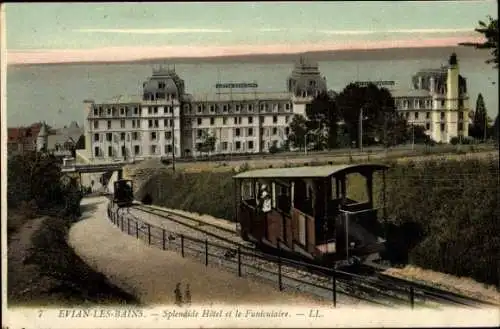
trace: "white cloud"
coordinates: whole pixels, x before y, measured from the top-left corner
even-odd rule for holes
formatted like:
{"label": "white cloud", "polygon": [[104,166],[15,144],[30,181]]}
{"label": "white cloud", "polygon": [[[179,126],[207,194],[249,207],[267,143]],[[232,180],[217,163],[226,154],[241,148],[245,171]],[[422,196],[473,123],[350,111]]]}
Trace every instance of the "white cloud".
{"label": "white cloud", "polygon": [[[458,29],[406,29],[384,30],[322,30],[298,28],[271,28],[259,28],[255,30],[262,33],[273,32],[304,32],[337,35],[360,35],[383,34],[395,34],[399,33],[414,34],[429,34],[473,32],[475,28],[465,29],[464,28]],[[167,28],[145,29],[134,29],[130,28],[124,29],[111,29],[90,28],[86,29],[79,29],[73,30],[74,32],[87,33],[109,33],[132,34],[191,34],[214,33],[230,33],[234,31],[228,29],[220,29],[198,28],[193,29],[187,28]]]}
{"label": "white cloud", "polygon": [[317,32],[326,34],[343,35],[364,35],[375,34],[392,33],[397,34],[395,33],[418,34],[432,34],[453,33],[468,32],[472,32],[475,30],[472,28],[468,28],[466,29],[462,28],[460,29],[406,29],[384,30],[318,30]]}
{"label": "white cloud", "polygon": [[281,28],[261,28],[257,30],[260,32],[278,32],[287,31],[287,29]]}
{"label": "white cloud", "polygon": [[172,28],[148,29],[94,29],[81,29],[73,30],[74,32],[93,33],[111,33],[134,34],[176,34],[199,33],[231,33],[233,30],[217,29],[194,29]]}
{"label": "white cloud", "polygon": [[265,33],[266,32],[289,32],[293,31],[297,32],[316,33],[336,35],[361,35],[384,34],[396,34],[400,33],[413,34],[433,34],[454,33],[473,32],[474,28],[441,29],[403,29],[381,30],[324,30],[318,29],[296,28],[260,28],[256,31]]}

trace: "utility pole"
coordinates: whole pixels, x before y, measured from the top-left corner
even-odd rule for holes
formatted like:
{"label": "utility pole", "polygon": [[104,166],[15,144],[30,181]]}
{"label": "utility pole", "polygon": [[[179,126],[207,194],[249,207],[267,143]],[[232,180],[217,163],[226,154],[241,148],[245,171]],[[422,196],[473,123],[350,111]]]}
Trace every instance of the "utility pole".
{"label": "utility pole", "polygon": [[387,135],[387,112],[384,111],[384,146],[387,151],[388,146]]}
{"label": "utility pole", "polygon": [[306,131],[305,138],[305,155],[307,155],[307,149],[308,143],[307,138],[308,140],[308,135],[312,133],[311,131],[307,132]]}
{"label": "utility pole", "polygon": [[414,128],[414,124],[412,122],[412,151],[414,150],[415,142]]}
{"label": "utility pole", "polygon": [[488,116],[486,111],[485,110],[484,126],[484,142],[486,142],[487,136],[488,120]]}
{"label": "utility pole", "polygon": [[307,155],[307,139],[308,133],[305,134],[305,138],[304,149],[305,155]]}
{"label": "utility pole", "polygon": [[363,150],[363,106],[360,110],[359,121],[359,146],[361,153]]}
{"label": "utility pole", "polygon": [[172,122],[172,167],[174,173],[175,171],[175,129],[174,106],[174,102],[172,98],[171,100]]}
{"label": "utility pole", "polygon": [[128,146],[130,146],[129,150],[131,159],[132,159],[132,162],[135,162],[135,156],[133,148],[132,139],[132,134],[134,133],[130,132],[128,134],[130,145]]}

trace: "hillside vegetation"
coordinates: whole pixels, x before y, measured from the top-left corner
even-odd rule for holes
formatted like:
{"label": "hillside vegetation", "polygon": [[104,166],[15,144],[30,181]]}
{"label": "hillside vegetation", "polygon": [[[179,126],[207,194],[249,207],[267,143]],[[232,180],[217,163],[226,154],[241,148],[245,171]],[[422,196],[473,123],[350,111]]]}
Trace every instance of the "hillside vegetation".
{"label": "hillside vegetation", "polygon": [[82,196],[75,178],[68,177],[64,179],[59,167],[59,160],[50,154],[28,153],[10,158],[7,164],[8,238],[8,268],[7,293],[9,305],[28,305],[32,306],[89,304],[110,304],[137,303],[135,297],[123,292],[108,282],[105,276],[94,271],[76,255],[66,241],[68,230],[75,222],[80,220],[80,203]]}

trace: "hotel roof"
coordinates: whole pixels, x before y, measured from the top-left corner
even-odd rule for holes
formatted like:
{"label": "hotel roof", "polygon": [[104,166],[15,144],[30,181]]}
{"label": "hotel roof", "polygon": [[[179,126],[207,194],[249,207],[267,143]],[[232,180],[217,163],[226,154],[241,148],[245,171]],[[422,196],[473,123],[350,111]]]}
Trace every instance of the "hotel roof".
{"label": "hotel roof", "polygon": [[[266,100],[289,100],[292,95],[287,92],[232,92],[234,93],[225,92],[223,93],[203,93],[185,94],[184,97],[186,101],[195,102],[227,102],[236,101],[234,102],[243,101]],[[103,100],[95,101],[95,104],[139,104],[144,102],[142,95],[119,95]]]}
{"label": "hotel roof", "polygon": [[439,68],[429,68],[421,69],[416,73],[417,75],[422,74],[447,74],[447,66],[442,66]]}
{"label": "hotel roof", "polygon": [[100,101],[94,102],[97,104],[126,104],[135,103],[137,104],[142,102],[142,95],[117,95],[119,96],[114,96],[108,99]]}
{"label": "hotel roof", "polygon": [[392,95],[394,98],[407,97],[430,97],[431,93],[427,90],[423,89],[410,89],[404,90],[401,89],[397,90],[392,90],[390,91]]}
{"label": "hotel roof", "polygon": [[291,94],[287,92],[249,92],[241,93],[243,92],[236,93],[199,93],[186,95],[187,100],[194,102],[204,102],[208,101],[213,102],[221,102],[242,101],[265,100],[288,100],[291,98]]}

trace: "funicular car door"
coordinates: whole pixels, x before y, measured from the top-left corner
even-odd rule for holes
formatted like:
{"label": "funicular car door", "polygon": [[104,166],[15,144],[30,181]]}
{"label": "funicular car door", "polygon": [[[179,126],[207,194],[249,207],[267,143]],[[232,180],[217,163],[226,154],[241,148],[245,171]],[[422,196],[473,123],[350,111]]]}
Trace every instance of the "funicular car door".
{"label": "funicular car door", "polygon": [[279,238],[281,242],[288,246],[288,242],[292,239],[291,212],[292,206],[292,192],[291,183],[288,181],[276,181],[274,184],[274,192],[276,201],[275,206],[277,212],[281,217],[281,233]]}
{"label": "funicular car door", "polygon": [[258,189],[258,184],[253,180],[250,179],[246,180],[242,180],[241,182],[239,194],[240,201],[239,212],[239,220],[241,227],[242,233],[249,236],[251,239],[260,240],[264,235],[264,228],[263,217],[259,209],[257,193]]}

